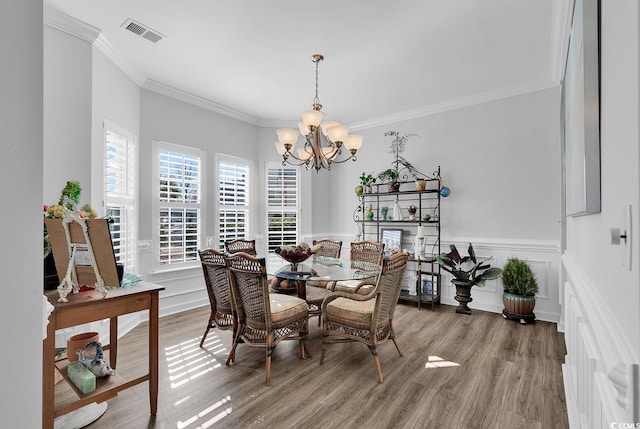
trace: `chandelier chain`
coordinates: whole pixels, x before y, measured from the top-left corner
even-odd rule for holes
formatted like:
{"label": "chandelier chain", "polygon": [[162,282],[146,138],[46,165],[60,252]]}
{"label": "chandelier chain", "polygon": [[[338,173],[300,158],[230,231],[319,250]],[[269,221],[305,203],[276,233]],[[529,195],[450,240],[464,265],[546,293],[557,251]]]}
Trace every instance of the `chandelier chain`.
{"label": "chandelier chain", "polygon": [[316,106],[321,106],[318,95],[319,83],[319,62],[321,61],[321,57],[314,57],[315,67],[315,95],[313,103],[314,108],[314,110]]}

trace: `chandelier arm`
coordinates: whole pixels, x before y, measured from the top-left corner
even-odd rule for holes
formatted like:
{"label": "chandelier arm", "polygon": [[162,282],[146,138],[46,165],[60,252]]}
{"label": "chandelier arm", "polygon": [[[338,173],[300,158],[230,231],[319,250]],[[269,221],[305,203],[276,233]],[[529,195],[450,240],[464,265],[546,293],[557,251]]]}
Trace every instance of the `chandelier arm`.
{"label": "chandelier arm", "polygon": [[332,160],[332,163],[338,163],[338,164],[346,162],[350,160],[355,161],[357,160],[357,158],[355,154],[352,154],[352,155],[347,158],[346,158],[342,160]]}

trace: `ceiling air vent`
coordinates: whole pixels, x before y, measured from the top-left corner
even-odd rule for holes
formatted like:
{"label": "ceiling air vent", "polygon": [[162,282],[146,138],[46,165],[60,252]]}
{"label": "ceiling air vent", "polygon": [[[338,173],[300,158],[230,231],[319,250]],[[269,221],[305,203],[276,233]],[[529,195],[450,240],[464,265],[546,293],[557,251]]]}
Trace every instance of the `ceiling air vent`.
{"label": "ceiling air vent", "polygon": [[162,39],[167,37],[160,33],[144,25],[129,18],[120,26],[126,30],[127,30],[155,43]]}

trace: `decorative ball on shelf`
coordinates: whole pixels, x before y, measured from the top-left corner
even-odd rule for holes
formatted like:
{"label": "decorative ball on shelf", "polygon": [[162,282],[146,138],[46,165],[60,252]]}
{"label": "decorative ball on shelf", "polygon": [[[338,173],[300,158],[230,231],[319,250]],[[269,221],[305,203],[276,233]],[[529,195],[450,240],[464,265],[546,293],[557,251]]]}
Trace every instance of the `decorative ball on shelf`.
{"label": "decorative ball on shelf", "polygon": [[440,190],[440,195],[445,198],[449,196],[451,192],[450,188],[443,186]]}

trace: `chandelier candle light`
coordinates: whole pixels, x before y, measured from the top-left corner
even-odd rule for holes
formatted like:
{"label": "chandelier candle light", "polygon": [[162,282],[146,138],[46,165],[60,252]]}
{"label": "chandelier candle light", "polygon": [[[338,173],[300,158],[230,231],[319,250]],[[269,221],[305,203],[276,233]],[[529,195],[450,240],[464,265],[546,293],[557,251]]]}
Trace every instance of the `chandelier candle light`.
{"label": "chandelier candle light", "polygon": [[[318,96],[318,63],[324,59],[323,55],[315,54],[311,57],[315,65],[315,96],[313,101],[312,110],[302,112],[302,122],[298,122],[298,130],[291,128],[283,128],[276,131],[279,140],[275,144],[277,152],[283,157],[283,165],[304,165],[307,170],[314,168],[317,172],[323,168],[330,170],[332,163],[341,163],[351,160],[356,161],[355,154],[361,146],[363,137],[359,135],[349,135],[349,128],[335,121],[328,121],[322,122],[324,115]],[[294,149],[300,134],[305,138],[304,147],[300,148],[294,154]],[[343,145],[349,150],[350,156],[341,160],[336,159],[342,154]],[[325,143],[321,142],[324,135]]]}

